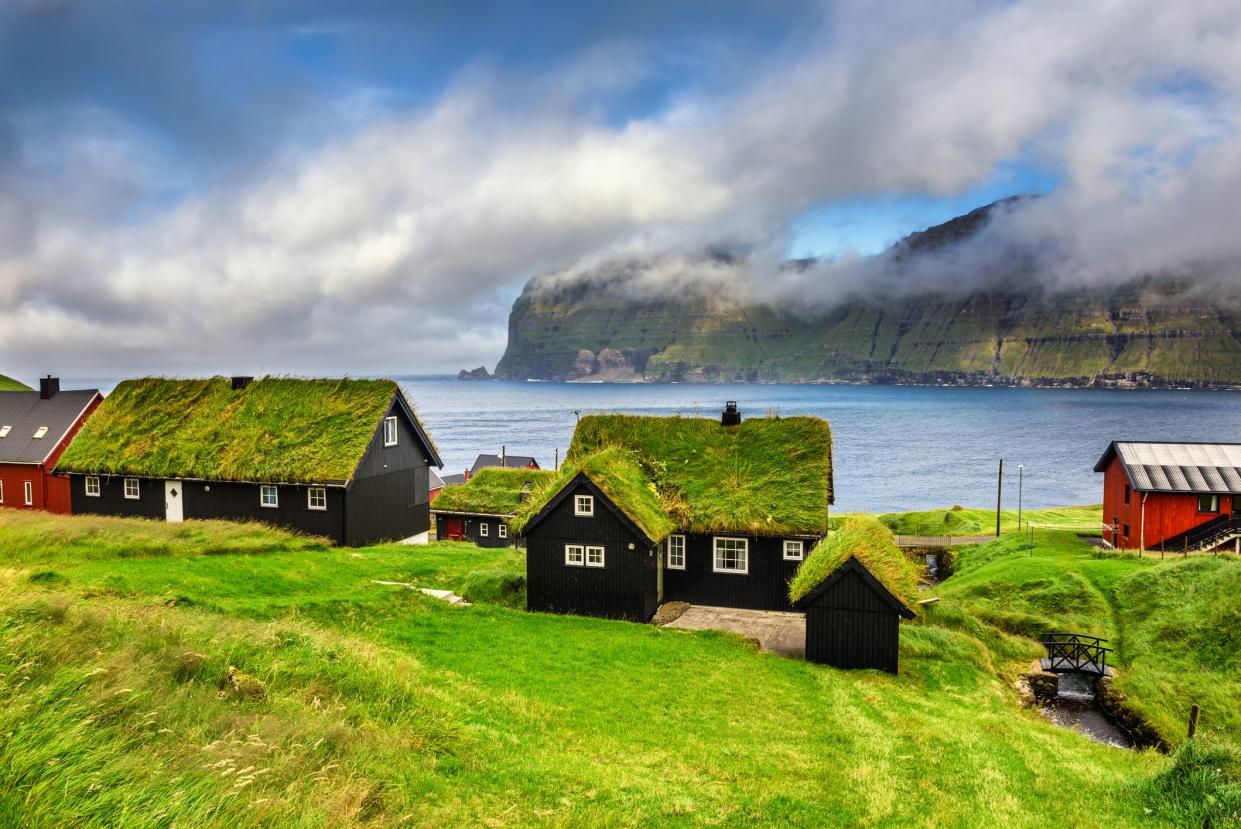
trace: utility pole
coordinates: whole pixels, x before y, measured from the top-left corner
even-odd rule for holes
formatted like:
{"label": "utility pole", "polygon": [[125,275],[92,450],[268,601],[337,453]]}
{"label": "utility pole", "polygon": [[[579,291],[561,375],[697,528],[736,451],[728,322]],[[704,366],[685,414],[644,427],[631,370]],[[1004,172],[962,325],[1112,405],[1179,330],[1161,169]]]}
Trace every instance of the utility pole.
{"label": "utility pole", "polygon": [[1018,531],[1020,532],[1022,525],[1023,486],[1023,465],[1019,464],[1018,468],[1019,476],[1019,492],[1018,525]]}
{"label": "utility pole", "polygon": [[1003,460],[1001,457],[998,463],[997,486],[996,528],[996,537],[999,538],[1001,534],[1001,522],[1002,490]]}

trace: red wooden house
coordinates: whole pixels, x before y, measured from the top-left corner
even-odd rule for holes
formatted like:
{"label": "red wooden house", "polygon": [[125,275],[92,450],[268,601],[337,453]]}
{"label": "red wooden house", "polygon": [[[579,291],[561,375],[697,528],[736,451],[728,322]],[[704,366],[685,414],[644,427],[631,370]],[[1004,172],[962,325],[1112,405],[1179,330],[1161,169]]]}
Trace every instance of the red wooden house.
{"label": "red wooden house", "polygon": [[58,377],[41,378],[39,391],[0,391],[0,508],[39,509],[66,514],[71,511],[69,478],[51,475],[57,460],[82,425],[104,398],[97,389],[60,391]]}
{"label": "red wooden house", "polygon": [[1172,443],[1113,441],[1094,468],[1104,474],[1103,540],[1115,548],[1193,552],[1241,544],[1241,444]]}

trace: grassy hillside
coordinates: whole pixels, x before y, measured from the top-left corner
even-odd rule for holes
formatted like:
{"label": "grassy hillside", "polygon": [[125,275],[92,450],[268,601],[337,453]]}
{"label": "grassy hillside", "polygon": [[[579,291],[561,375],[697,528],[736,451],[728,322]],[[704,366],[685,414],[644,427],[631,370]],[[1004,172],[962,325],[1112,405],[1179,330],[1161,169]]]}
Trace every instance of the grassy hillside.
{"label": "grassy hillside", "polygon": [[0,374],[0,391],[27,391],[31,388],[23,383],[14,379]]}
{"label": "grassy hillside", "polygon": [[[1003,613],[1054,616],[1053,605],[1017,590],[987,609],[980,583],[1058,579],[1053,570],[1029,572],[1006,539],[962,556],[962,575],[945,585],[943,606],[902,629],[902,675],[844,672],[757,652],[737,636],[529,613],[486,601],[460,609],[376,579],[463,590],[521,575],[522,553],[453,544],[339,549],[260,527],[53,517],[0,511],[0,735],[0,821],[31,826],[500,826],[799,825],[1043,827],[1048,805],[1073,790],[1076,804],[1057,821],[1065,826],[1179,826],[1186,814],[1168,804],[1203,801],[1202,785],[1177,794],[1170,786],[1184,779],[1162,755],[1100,747],[1019,707],[1010,686],[996,677],[1028,642],[1013,635],[1024,623]],[[1157,564],[1092,558],[1061,533],[1053,560],[1083,565],[1104,586],[1153,571]],[[258,681],[218,688],[230,665]]]}
{"label": "grassy hillside", "polygon": [[[884,514],[875,516],[894,533],[902,535],[955,536],[987,535],[995,532],[995,509],[968,508],[957,505],[949,509]],[[1102,522],[1101,505],[1090,505],[1028,510],[1021,512],[1022,526],[1032,525],[1037,528],[1073,529],[1082,532],[1098,533]],[[1004,533],[1017,530],[1018,510],[1001,510],[1001,528]],[[843,515],[831,518],[834,525],[847,518]]]}

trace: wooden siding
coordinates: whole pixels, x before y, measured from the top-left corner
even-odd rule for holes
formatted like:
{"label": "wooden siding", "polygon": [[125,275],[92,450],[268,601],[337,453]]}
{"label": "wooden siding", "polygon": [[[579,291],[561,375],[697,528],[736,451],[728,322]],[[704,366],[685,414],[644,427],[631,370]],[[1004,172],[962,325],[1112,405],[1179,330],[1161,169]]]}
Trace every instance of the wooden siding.
{"label": "wooden siding", "polygon": [[95,514],[130,517],[165,519],[164,485],[162,480],[141,479],[139,487],[139,499],[124,499],[123,478],[115,476],[99,476],[101,494],[97,497],[85,495],[85,481],[87,476],[74,474],[70,476],[72,510],[74,514]]}
{"label": "wooden siding", "polygon": [[[511,533],[507,538],[499,538],[499,527],[506,523],[503,519],[493,516],[453,514],[455,515],[436,515],[436,540],[450,540],[449,531],[450,522],[459,521],[461,525],[461,540],[472,542],[482,548],[498,548],[515,545],[519,539]],[[482,536],[480,528],[484,525],[488,527],[488,535]]]}
{"label": "wooden siding", "polygon": [[[1158,549],[1164,540],[1180,534],[1230,513],[1236,496],[1219,495],[1219,511],[1212,513],[1198,512],[1198,496],[1194,494],[1158,492],[1148,493],[1143,511],[1143,493],[1133,490],[1127,505],[1124,501],[1124,490],[1129,481],[1119,457],[1112,458],[1104,473],[1103,523],[1108,527],[1103,534],[1104,539],[1119,549],[1139,549],[1143,543],[1143,520],[1145,527],[1145,549]],[[1129,533],[1125,533],[1125,525],[1129,526]],[[1115,521],[1115,533],[1112,527]]]}
{"label": "wooden siding", "polygon": [[404,539],[430,530],[430,521],[427,468],[407,469],[355,481],[347,491],[346,516],[346,545],[357,546]]}
{"label": "wooden siding", "polygon": [[858,572],[850,570],[806,606],[806,659],[844,669],[875,669],[897,674],[898,663],[900,615]]}
{"label": "wooden siding", "polygon": [[[45,475],[41,466],[33,464],[0,464],[0,480],[3,486],[3,502],[0,506],[12,509],[46,509],[47,495],[48,476]],[[25,505],[24,484],[28,480],[32,485],[32,505]]]}
{"label": "wooden siding", "polygon": [[[311,510],[308,505],[308,487],[299,485],[278,485],[277,490],[278,507],[263,507],[260,503],[260,485],[252,483],[198,482],[182,482],[184,519],[252,520],[288,528],[310,535],[325,537],[338,544],[343,542],[345,492],[339,488],[326,488],[327,510]],[[157,497],[162,506],[164,498],[164,483],[160,481],[142,481],[141,497]]]}
{"label": "wooden siding", "polygon": [[345,528],[345,543],[352,546],[361,546],[382,541],[401,540],[430,530],[429,458],[409,421],[395,402],[386,414],[398,417],[398,441],[396,446],[384,446],[382,421],[378,426],[348,488]]}
{"label": "wooden siding", "polygon": [[[601,491],[587,481],[578,485],[527,534],[527,606],[529,610],[644,621],[651,619],[658,606],[658,558],[656,550],[613,513]],[[605,566],[601,568],[565,565],[565,544],[600,546],[605,547]],[[574,499],[579,493],[595,496],[594,517],[574,516]]]}
{"label": "wooden siding", "polygon": [[737,534],[718,534],[722,537],[748,538],[749,544],[748,574],[714,573],[714,535],[686,534],[686,570],[666,568],[663,575],[664,601],[684,601],[689,603],[724,607],[787,611],[793,609],[788,597],[788,586],[802,560],[783,560],[783,543],[785,539],[803,541],[803,555],[809,552],[818,539],[792,537],[748,536]]}

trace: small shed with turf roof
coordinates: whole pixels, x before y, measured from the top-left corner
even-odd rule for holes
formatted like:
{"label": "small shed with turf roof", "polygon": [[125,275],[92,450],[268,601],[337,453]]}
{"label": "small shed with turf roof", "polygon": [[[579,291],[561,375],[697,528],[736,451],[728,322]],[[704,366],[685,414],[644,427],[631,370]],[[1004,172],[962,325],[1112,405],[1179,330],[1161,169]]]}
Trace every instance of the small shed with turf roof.
{"label": "small shed with turf roof", "polygon": [[176,521],[191,519],[255,520],[280,525],[349,545],[363,545],[385,540],[427,541],[429,526],[429,468],[443,466],[436,449],[398,385],[390,380],[216,377],[207,379],[145,378],[120,382],[58,460],[55,473],[70,477],[72,512],[143,517]]}
{"label": "small shed with turf roof", "polygon": [[910,606],[916,602],[917,578],[914,566],[899,549],[890,531],[875,520],[853,517],[810,553],[790,586],[790,597],[797,608],[806,612],[806,660],[846,669],[875,669],[897,674],[899,659],[899,623],[902,618],[911,619],[915,615]]}
{"label": "small shed with turf roof", "polygon": [[469,540],[481,547],[503,547],[516,544],[520,537],[509,533],[508,521],[517,513],[523,503],[535,495],[554,476],[553,472],[524,467],[516,468],[484,467],[462,484],[444,487],[433,503],[431,512],[435,516],[436,536],[438,540]]}
{"label": "small shed with turf roof", "polygon": [[676,601],[735,608],[791,611],[788,587],[804,556],[826,533],[832,493],[831,434],[826,420],[808,417],[742,419],[732,403],[720,419],[623,415],[587,415],[580,419],[560,474],[519,512],[510,526],[526,538],[528,609],[647,621],[662,602]]}

